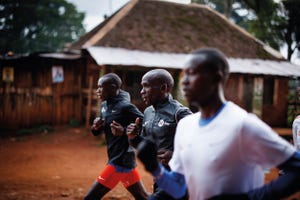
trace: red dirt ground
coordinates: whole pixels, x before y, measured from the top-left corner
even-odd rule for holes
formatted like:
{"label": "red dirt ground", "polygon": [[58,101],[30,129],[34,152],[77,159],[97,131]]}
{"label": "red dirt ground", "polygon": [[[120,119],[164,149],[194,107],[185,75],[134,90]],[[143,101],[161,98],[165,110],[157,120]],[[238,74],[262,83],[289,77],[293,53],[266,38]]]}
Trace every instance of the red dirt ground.
{"label": "red dirt ground", "polygon": [[[107,159],[105,146],[101,145],[102,141],[102,137],[94,137],[84,128],[56,128],[56,131],[35,134],[24,136],[8,136],[0,138],[0,200],[42,200],[76,200],[83,199],[84,195],[88,190],[98,174],[106,164]],[[107,194],[103,199],[106,200],[132,200],[131,195],[120,184]],[[152,190],[152,179],[150,175],[145,172],[140,162],[138,168],[141,174],[144,185],[150,193]],[[271,174],[267,174],[267,181],[272,179],[278,175],[274,169]]]}
{"label": "red dirt ground", "polygon": [[[36,134],[27,136],[7,137],[0,139],[0,200],[17,200],[21,199],[32,200],[61,200],[82,199],[97,176],[107,162],[106,147],[102,145],[102,138],[92,136],[85,128],[60,128],[53,132]],[[120,184],[115,188],[102,199],[109,200],[107,199],[122,200],[133,199],[124,187]],[[148,191],[151,192],[152,178],[143,169],[140,163],[138,166],[140,172],[145,186]]]}

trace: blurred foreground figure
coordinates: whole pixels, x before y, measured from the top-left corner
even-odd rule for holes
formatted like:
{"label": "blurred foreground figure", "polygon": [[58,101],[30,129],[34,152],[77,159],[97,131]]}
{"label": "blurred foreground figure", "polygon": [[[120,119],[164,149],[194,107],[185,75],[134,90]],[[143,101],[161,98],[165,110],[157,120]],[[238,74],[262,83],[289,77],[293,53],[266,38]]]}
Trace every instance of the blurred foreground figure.
{"label": "blurred foreground figure", "polygon": [[[156,143],[150,140],[145,140],[138,145],[138,156],[144,164],[146,169],[153,175],[157,184],[165,191],[176,198],[183,196],[187,187],[191,200],[222,199],[251,199],[255,200],[266,199],[272,200],[284,198],[300,190],[300,153],[290,144],[279,136],[266,124],[254,115],[247,112],[232,102],[226,100],[224,96],[224,87],[229,75],[229,69],[227,61],[223,53],[215,49],[200,49],[190,54],[183,72],[182,85],[184,95],[189,104],[198,108],[199,112],[184,118],[179,122],[176,131],[173,156],[169,163],[171,171],[165,170],[163,166],[156,161]],[[274,167],[284,170],[284,174],[268,184],[264,185],[264,171]]]}

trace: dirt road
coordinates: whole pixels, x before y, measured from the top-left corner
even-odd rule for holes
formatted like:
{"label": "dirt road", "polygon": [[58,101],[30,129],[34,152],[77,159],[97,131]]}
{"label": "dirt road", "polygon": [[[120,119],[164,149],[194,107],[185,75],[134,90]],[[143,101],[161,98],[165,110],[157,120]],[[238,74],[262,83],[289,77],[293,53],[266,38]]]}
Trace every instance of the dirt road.
{"label": "dirt road", "polygon": [[[106,149],[100,137],[95,137],[83,128],[61,128],[53,132],[36,134],[27,136],[7,137],[0,139],[0,200],[42,200],[60,200],[83,199],[84,195],[88,190],[90,186],[107,162]],[[107,194],[104,199],[117,199],[122,200],[133,199],[120,183],[115,189]],[[139,164],[139,170],[141,173],[146,189],[151,192],[152,178],[142,168],[141,164]]]}
{"label": "dirt road", "polygon": [[[0,200],[74,200],[81,200],[98,174],[105,165],[107,161],[106,148],[103,144],[101,137],[94,137],[85,128],[57,128],[52,132],[46,132],[35,134],[19,136],[8,136],[0,138]],[[129,193],[119,184],[116,188],[107,194],[103,199],[108,200],[129,200],[133,199]],[[138,168],[141,174],[144,185],[150,193],[152,190],[152,179],[149,174],[145,172],[140,162]],[[266,181],[270,180],[278,175],[274,169],[271,173],[267,174]]]}

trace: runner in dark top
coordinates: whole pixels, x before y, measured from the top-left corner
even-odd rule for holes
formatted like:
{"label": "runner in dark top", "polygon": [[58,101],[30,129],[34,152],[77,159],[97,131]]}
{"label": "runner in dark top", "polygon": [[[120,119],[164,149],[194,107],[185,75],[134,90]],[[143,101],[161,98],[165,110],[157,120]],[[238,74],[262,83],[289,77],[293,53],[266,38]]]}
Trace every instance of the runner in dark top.
{"label": "runner in dark top", "polygon": [[[168,164],[172,156],[174,148],[174,140],[176,128],[179,121],[186,116],[192,114],[191,111],[176,100],[172,98],[171,92],[173,88],[174,81],[170,73],[163,69],[156,69],[148,72],[144,75],[141,82],[142,88],[141,92],[142,99],[147,106],[144,112],[144,118],[141,125],[139,125],[139,120],[131,124],[127,128],[127,134],[130,139],[131,145],[135,147],[145,138],[150,138],[157,144],[158,148],[157,154],[158,154],[157,158],[166,168],[170,168]],[[150,199],[163,200],[171,200],[175,199],[166,193],[154,182],[154,191],[150,198]],[[187,199],[187,194],[186,196],[181,199]],[[138,133],[138,129],[140,129],[140,133]]]}
{"label": "runner in dark top", "polygon": [[136,161],[134,149],[129,145],[126,133],[126,127],[137,118],[143,118],[143,114],[137,109],[137,107],[130,103],[130,97],[128,93],[120,89],[122,83],[120,78],[115,73],[110,73],[101,77],[98,82],[97,96],[102,100],[100,116],[95,119],[91,129],[92,133],[96,136],[103,132],[104,132],[107,145],[108,163],[103,171],[99,175],[84,199],[87,200],[101,199],[104,195],[112,189],[121,181],[124,187],[138,200],[147,199],[148,195],[144,188],[144,187],[140,180],[140,176],[136,168]]}

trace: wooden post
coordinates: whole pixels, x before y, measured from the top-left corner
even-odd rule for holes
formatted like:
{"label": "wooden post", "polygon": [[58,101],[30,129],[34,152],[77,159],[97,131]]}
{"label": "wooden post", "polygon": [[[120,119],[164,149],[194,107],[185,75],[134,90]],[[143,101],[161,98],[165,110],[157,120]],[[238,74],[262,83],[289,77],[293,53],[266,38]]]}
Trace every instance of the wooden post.
{"label": "wooden post", "polygon": [[89,128],[90,117],[91,113],[91,109],[92,97],[93,81],[93,77],[91,76],[90,75],[89,80],[88,96],[87,106],[86,113],[86,122],[85,124],[86,128]]}
{"label": "wooden post", "polygon": [[243,103],[243,97],[244,93],[243,95],[244,80],[243,76],[239,76],[238,79],[238,86],[237,90],[238,100],[239,103],[244,106]]}
{"label": "wooden post", "polygon": [[[274,78],[274,85],[273,92],[274,90],[273,99],[273,105],[276,106],[278,105],[278,101],[280,97],[279,93],[280,85],[279,87],[279,82],[278,78]],[[297,97],[297,93],[295,96]],[[296,112],[296,109],[295,110]]]}
{"label": "wooden post", "polygon": [[79,102],[79,107],[78,105],[79,111],[76,113],[79,114],[75,117],[79,117],[76,119],[80,120],[81,123],[82,121],[81,122],[82,117],[82,109],[83,103],[82,105],[83,100],[82,102],[83,97],[81,96],[83,96],[82,93],[82,86],[81,79],[81,75],[79,75],[78,80],[78,86]]}

